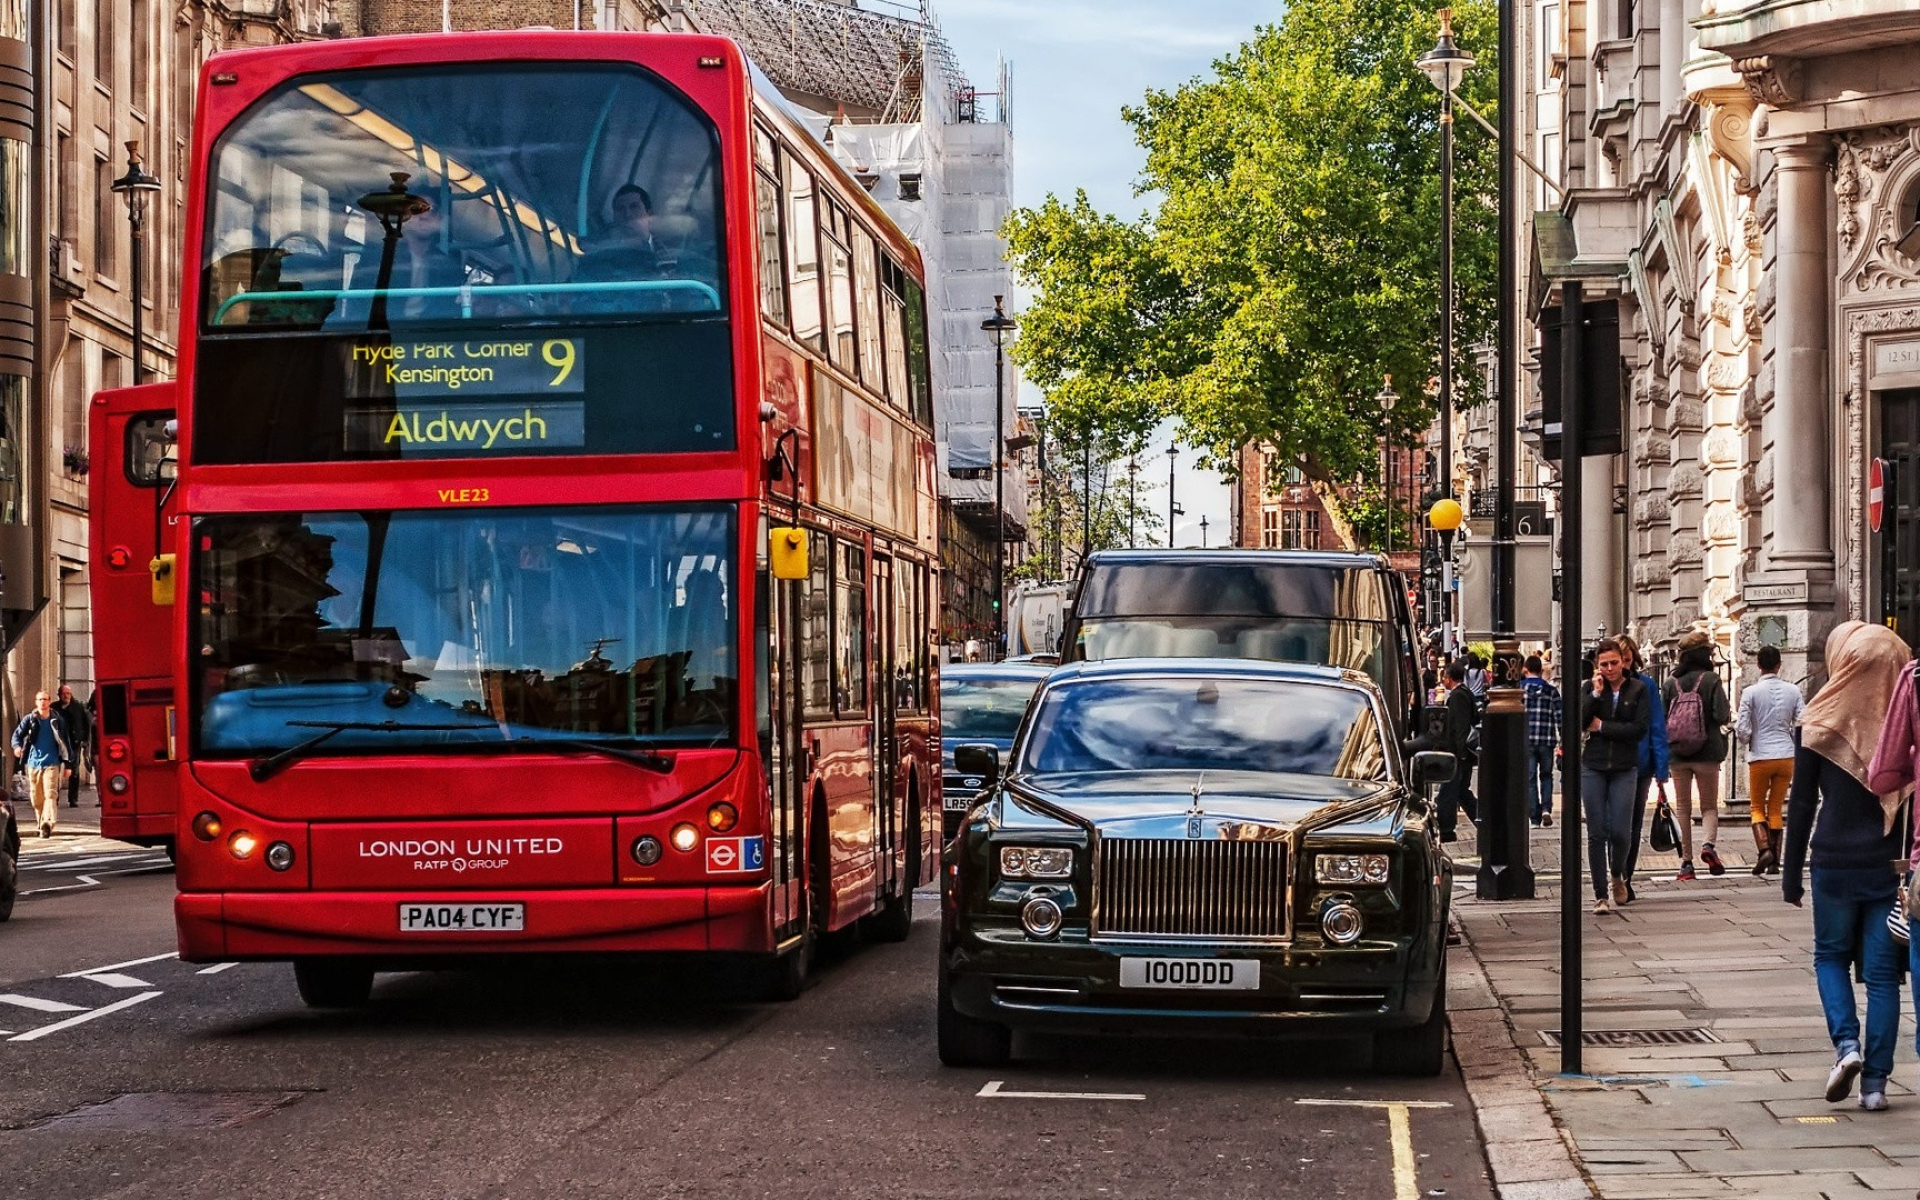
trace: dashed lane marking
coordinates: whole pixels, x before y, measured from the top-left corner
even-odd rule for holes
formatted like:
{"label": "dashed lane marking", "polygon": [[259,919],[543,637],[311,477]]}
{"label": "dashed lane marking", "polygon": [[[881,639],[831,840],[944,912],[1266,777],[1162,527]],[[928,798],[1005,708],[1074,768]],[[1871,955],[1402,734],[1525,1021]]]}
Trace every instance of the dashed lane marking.
{"label": "dashed lane marking", "polygon": [[84,1006],[30,996],[11,994],[0,994],[0,1003],[45,1013],[72,1012],[88,1011]]}
{"label": "dashed lane marking", "polygon": [[1023,1091],[1002,1091],[1002,1081],[993,1080],[987,1082],[975,1096],[987,1098],[1047,1100],[1143,1101],[1147,1098],[1144,1094],[1084,1092]]}
{"label": "dashed lane marking", "polygon": [[1304,1105],[1386,1109],[1388,1115],[1395,1187],[1395,1200],[1419,1200],[1416,1160],[1412,1145],[1409,1110],[1414,1108],[1441,1109],[1453,1107],[1449,1102],[1417,1101],[1384,1101],[1299,1098],[1294,1103]]}
{"label": "dashed lane marking", "polygon": [[154,985],[136,977],[119,973],[108,972],[88,974],[80,977],[112,988],[127,990],[152,987]]}
{"label": "dashed lane marking", "polygon": [[125,968],[136,967],[179,957],[176,950],[135,959],[62,974],[59,978],[74,978],[89,977],[119,971]]}
{"label": "dashed lane marking", "polygon": [[237,962],[224,962],[200,969],[196,973],[200,975],[212,975],[217,974],[239,965]]}
{"label": "dashed lane marking", "polygon": [[162,995],[162,991],[154,990],[135,995],[97,1009],[93,1009],[62,1021],[10,1037],[9,1042],[28,1042],[37,1040],[110,1014],[145,1002]]}
{"label": "dashed lane marking", "polygon": [[23,890],[19,894],[20,898],[72,890],[84,890],[100,886],[97,879],[89,875],[79,875],[75,877],[80,881],[73,884],[34,889]]}
{"label": "dashed lane marking", "polygon": [[[44,856],[20,864],[20,871],[64,871],[93,866],[124,864],[144,859],[153,859],[157,857],[148,852],[136,851],[114,854],[90,854],[79,857],[48,861]],[[164,855],[158,855],[158,861],[164,861]]]}

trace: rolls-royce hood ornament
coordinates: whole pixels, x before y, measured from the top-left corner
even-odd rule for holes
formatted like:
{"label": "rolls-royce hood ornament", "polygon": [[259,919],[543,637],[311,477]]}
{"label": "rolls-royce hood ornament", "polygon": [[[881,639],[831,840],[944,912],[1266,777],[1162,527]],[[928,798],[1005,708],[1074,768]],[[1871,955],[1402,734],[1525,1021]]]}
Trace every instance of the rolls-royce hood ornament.
{"label": "rolls-royce hood ornament", "polygon": [[1198,840],[1203,836],[1202,821],[1204,814],[1201,804],[1204,786],[1204,771],[1200,771],[1191,789],[1192,801],[1187,814],[1186,829],[1186,837],[1190,840]]}

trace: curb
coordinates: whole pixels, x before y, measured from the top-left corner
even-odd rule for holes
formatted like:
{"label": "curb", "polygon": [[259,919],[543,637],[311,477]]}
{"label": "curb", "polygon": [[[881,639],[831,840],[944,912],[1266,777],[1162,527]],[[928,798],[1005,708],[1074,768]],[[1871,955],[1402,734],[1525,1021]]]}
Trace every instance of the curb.
{"label": "curb", "polygon": [[1496,1195],[1502,1200],[1590,1200],[1597,1195],[1536,1083],[1507,1016],[1494,993],[1469,935],[1461,928],[1461,944],[1448,964],[1448,1018],[1454,1053],[1460,1067],[1487,1157]]}

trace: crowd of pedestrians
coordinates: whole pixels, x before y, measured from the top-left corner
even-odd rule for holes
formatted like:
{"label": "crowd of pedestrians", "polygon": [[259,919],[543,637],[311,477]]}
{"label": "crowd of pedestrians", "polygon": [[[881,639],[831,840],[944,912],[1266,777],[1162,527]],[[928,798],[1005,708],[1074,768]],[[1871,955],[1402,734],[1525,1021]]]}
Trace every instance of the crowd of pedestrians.
{"label": "crowd of pedestrians", "polygon": [[[1814,976],[1835,1057],[1825,1090],[1829,1102],[1843,1101],[1858,1087],[1863,1110],[1884,1110],[1898,1039],[1902,975],[1912,974],[1920,1010],[1920,949],[1908,935],[1907,915],[1920,907],[1920,835],[1912,810],[1915,779],[1920,775],[1920,663],[1899,635],[1885,627],[1855,621],[1837,627],[1825,646],[1824,680],[1810,698],[1781,676],[1781,651],[1762,646],[1754,659],[1758,679],[1742,688],[1736,710],[1705,632],[1683,634],[1667,679],[1657,683],[1632,637],[1601,639],[1574,669],[1565,694],[1550,681],[1542,656],[1525,661],[1526,797],[1534,825],[1551,825],[1564,705],[1576,703],[1582,739],[1577,801],[1586,825],[1587,864],[1595,914],[1604,916],[1636,902],[1635,878],[1652,800],[1672,805],[1678,883],[1696,882],[1695,814],[1700,821],[1697,862],[1712,876],[1727,870],[1718,846],[1723,769],[1736,745],[1746,761],[1755,877],[1778,876],[1783,901],[1799,907],[1811,899]],[[1477,816],[1470,778],[1478,757],[1486,665],[1470,656],[1431,669],[1446,706],[1440,745],[1459,756],[1464,767],[1439,798],[1441,836],[1453,839],[1458,815]],[[1863,1020],[1855,980],[1866,992]]]}

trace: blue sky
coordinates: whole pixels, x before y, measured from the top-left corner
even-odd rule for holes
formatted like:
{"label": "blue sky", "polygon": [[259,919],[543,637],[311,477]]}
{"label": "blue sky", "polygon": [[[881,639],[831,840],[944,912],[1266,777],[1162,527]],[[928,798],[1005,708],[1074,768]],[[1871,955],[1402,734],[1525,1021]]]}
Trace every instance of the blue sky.
{"label": "blue sky", "polygon": [[[1139,102],[1149,89],[1170,89],[1195,76],[1211,74],[1211,63],[1247,40],[1258,25],[1278,20],[1285,6],[1272,0],[935,0],[936,15],[964,70],[981,90],[992,89],[997,58],[1004,57],[1011,67],[1011,120],[1015,142],[1015,203],[1036,206],[1050,193],[1066,197],[1083,188],[1097,207],[1131,217],[1147,206],[1133,191],[1143,159],[1120,109]],[[1216,475],[1183,469],[1178,499],[1185,512],[1176,529],[1176,545],[1199,545],[1201,517],[1207,517],[1209,544],[1219,545],[1229,531],[1229,491]],[[1164,442],[1147,456],[1142,478],[1164,479]],[[1155,497],[1142,496],[1143,502],[1164,506],[1164,482]]]}

